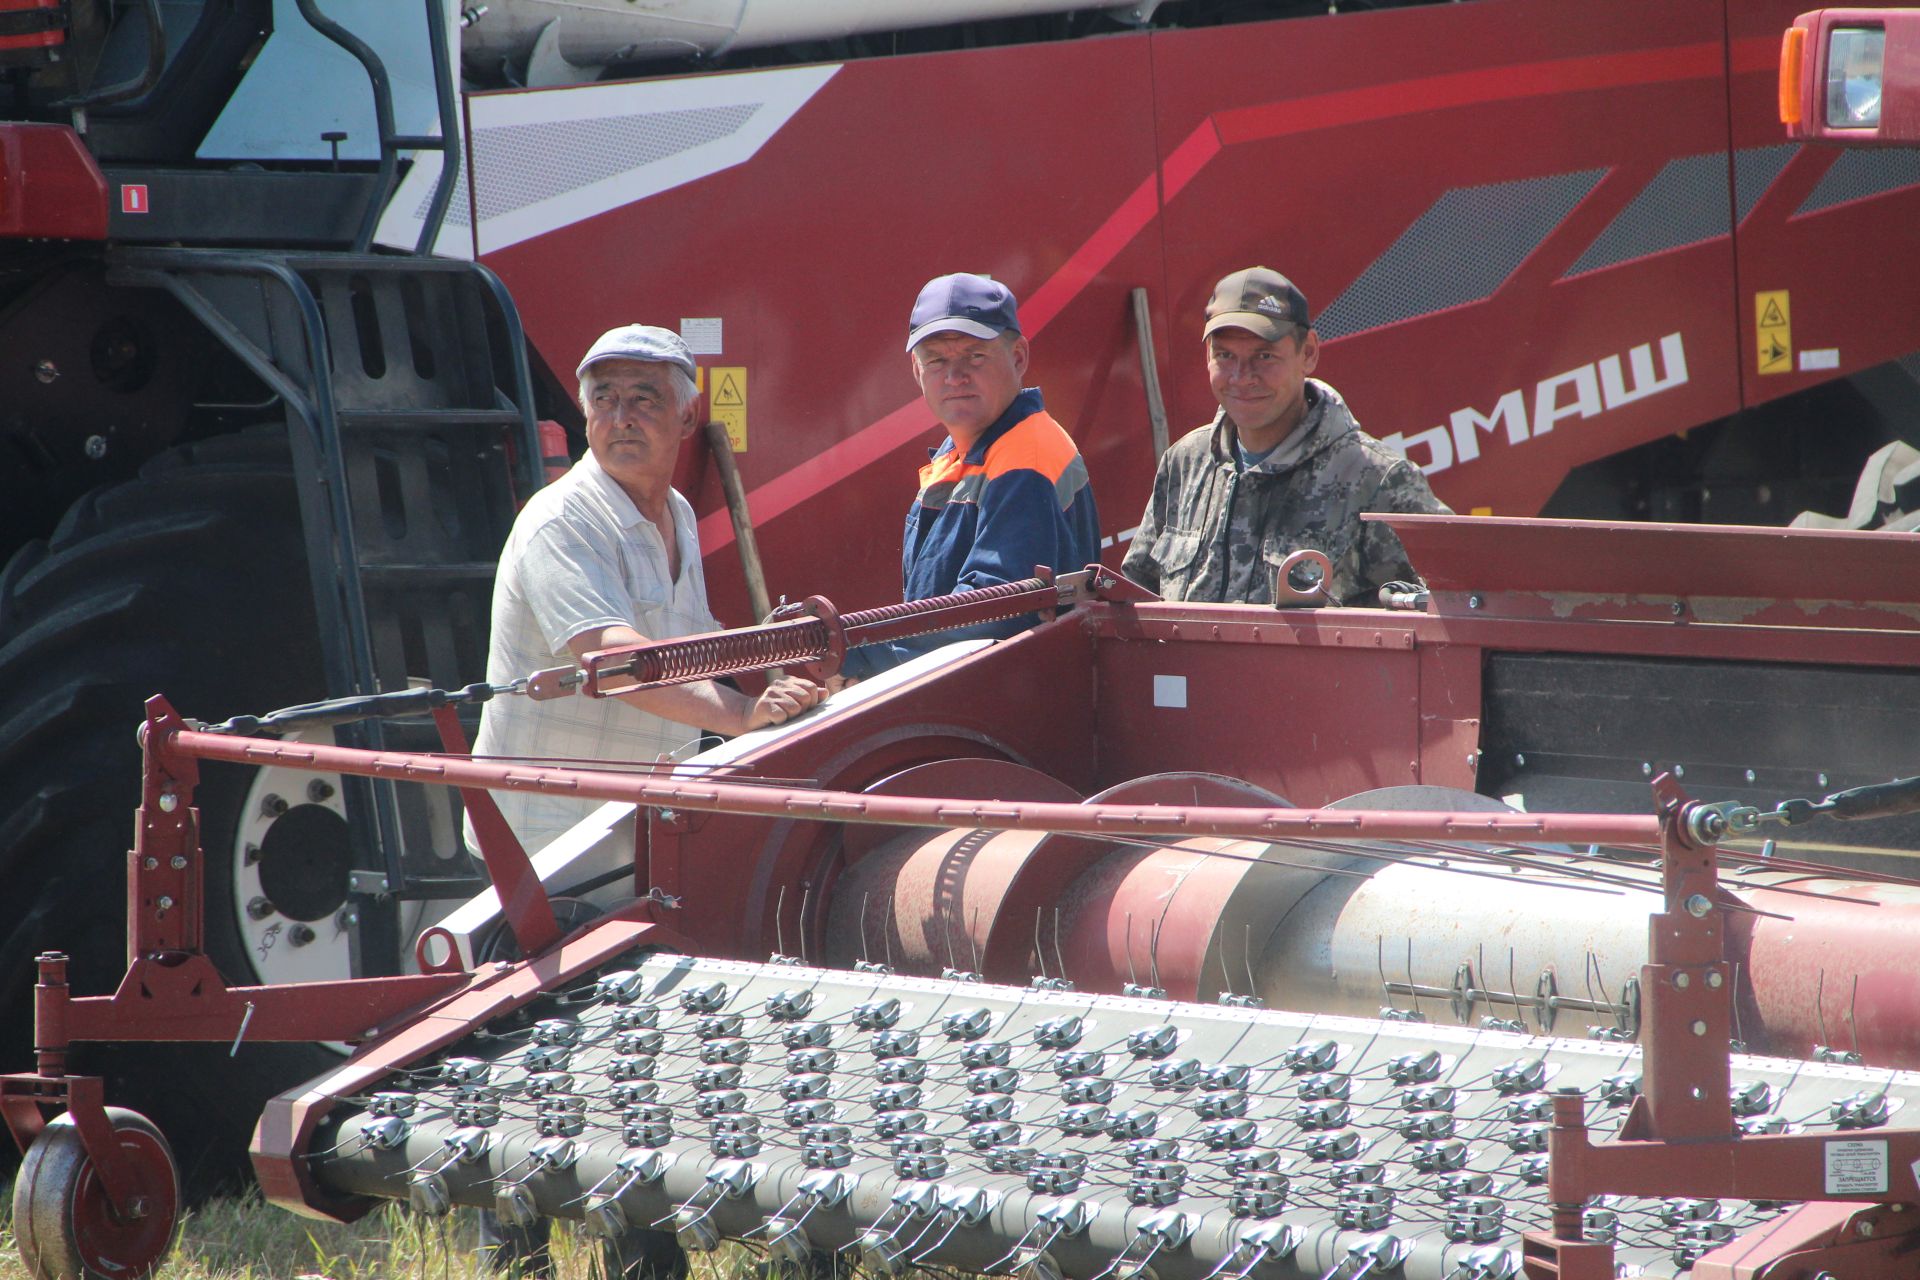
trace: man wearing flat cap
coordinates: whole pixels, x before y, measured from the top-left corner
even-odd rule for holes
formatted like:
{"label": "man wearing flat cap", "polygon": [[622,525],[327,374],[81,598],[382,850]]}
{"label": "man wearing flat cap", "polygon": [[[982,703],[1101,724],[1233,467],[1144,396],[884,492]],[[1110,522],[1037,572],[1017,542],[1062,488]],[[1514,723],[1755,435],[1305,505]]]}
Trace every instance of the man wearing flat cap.
{"label": "man wearing flat cap", "polygon": [[1286,277],[1268,268],[1255,266],[1219,281],[1206,308],[1204,336],[1210,386],[1221,406],[1212,422],[1182,437],[1160,459],[1150,500],[1122,571],[1168,600],[1272,603],[1278,567],[1292,551],[1310,547],[1326,554],[1333,567],[1325,602],[1342,605],[1376,605],[1383,584],[1416,580],[1399,538],[1384,524],[1360,521],[1362,512],[1448,513],[1416,465],[1363,432],[1338,391],[1311,376],[1320,353],[1306,298]]}
{"label": "man wearing flat cap", "polygon": [[[906,519],[902,558],[904,599],[910,601],[1030,578],[1037,567],[1071,573],[1099,559],[1099,522],[1086,467],[1070,435],[1046,412],[1039,388],[1021,386],[1029,364],[1029,344],[1021,332],[1014,295],[1003,285],[985,276],[963,273],[939,277],[922,288],[911,313],[906,348],[925,403],[948,435],[919,473],[920,489]],[[1031,616],[855,649],[847,655],[846,675],[865,676],[957,639],[1008,636],[1035,624]]]}
{"label": "man wearing flat cap", "polygon": [[[564,476],[535,494],[517,518],[500,559],[494,591],[487,679],[498,683],[575,661],[598,649],[717,630],[708,606],[693,509],[670,482],[681,445],[700,425],[692,354],[677,333],[653,326],[629,325],[609,331],[594,343],[576,369],[589,450]],[[685,746],[705,729],[731,735],[789,719],[821,701],[822,688],[804,679],[782,678],[756,698],[708,681],[597,699],[579,696],[543,701],[508,697],[487,703],[475,748],[478,755],[651,761]],[[507,790],[494,796],[509,825],[531,853],[596,809],[599,802]]]}

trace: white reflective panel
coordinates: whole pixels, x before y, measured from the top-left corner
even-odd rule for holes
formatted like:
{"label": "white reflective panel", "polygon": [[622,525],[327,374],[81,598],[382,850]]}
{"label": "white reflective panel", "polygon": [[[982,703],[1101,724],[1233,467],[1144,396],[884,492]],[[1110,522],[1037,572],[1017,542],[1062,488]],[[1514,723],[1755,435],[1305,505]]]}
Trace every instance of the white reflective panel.
{"label": "white reflective panel", "polygon": [[1877,128],[1880,122],[1885,36],[1884,28],[1838,27],[1830,32],[1827,63],[1827,103],[1826,122],[1829,127],[1852,128]]}

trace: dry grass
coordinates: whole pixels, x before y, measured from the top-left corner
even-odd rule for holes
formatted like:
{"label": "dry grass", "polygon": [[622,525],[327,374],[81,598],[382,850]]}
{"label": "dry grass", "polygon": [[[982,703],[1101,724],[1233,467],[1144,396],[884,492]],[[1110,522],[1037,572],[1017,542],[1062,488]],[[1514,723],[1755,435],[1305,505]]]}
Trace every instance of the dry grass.
{"label": "dry grass", "polygon": [[[350,1226],[313,1221],[282,1211],[254,1197],[213,1201],[189,1213],[173,1255],[156,1274],[160,1280],[478,1280],[495,1274],[484,1269],[475,1255],[472,1215],[460,1212],[446,1219],[427,1219],[393,1203]],[[602,1272],[595,1243],[557,1222],[552,1240],[556,1280],[598,1280]],[[745,1280],[752,1275],[747,1255],[724,1250],[710,1258],[696,1257],[692,1280]],[[14,1245],[9,1212],[0,1233],[0,1280],[33,1280]]]}

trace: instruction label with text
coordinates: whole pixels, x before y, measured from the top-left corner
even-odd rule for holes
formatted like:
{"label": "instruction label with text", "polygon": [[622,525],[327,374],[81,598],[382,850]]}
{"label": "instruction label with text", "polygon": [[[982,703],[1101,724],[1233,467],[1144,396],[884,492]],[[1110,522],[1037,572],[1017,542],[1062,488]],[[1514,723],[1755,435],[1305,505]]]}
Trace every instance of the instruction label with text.
{"label": "instruction label with text", "polygon": [[1885,1193],[1889,1190],[1889,1143],[1883,1140],[1835,1140],[1824,1143],[1825,1167],[1825,1189],[1828,1194]]}

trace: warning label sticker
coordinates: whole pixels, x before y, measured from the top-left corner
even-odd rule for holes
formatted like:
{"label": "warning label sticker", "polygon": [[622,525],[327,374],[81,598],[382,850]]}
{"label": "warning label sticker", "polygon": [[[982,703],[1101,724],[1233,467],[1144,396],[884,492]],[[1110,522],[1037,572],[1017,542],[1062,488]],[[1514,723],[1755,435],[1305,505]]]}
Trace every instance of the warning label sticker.
{"label": "warning label sticker", "polygon": [[737,453],[747,450],[747,369],[743,367],[715,367],[707,370],[708,401],[712,419],[725,427],[733,451]]}
{"label": "warning label sticker", "polygon": [[1835,1140],[1824,1143],[1825,1165],[1825,1189],[1828,1194],[1882,1194],[1889,1190],[1889,1142],[1866,1140]]}
{"label": "warning label sticker", "polygon": [[1789,291],[1761,291],[1755,294],[1758,372],[1763,375],[1790,372],[1793,367]]}

